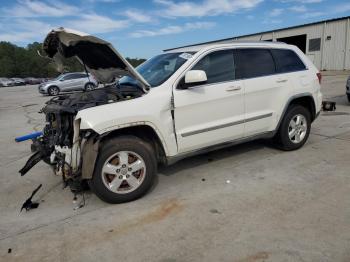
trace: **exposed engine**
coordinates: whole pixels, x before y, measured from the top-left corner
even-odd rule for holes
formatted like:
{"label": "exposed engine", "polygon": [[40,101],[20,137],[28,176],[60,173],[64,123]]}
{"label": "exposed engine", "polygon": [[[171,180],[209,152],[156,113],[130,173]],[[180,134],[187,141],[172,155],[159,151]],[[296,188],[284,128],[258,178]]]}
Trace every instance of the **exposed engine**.
{"label": "exposed engine", "polygon": [[23,177],[31,168],[41,160],[43,160],[51,166],[54,170],[55,174],[61,175],[65,181],[71,179],[79,179],[81,175],[80,157],[82,140],[87,137],[91,133],[79,134],[79,127],[74,128],[74,120],[78,111],[88,108],[131,99],[138,97],[144,94],[142,90],[131,86],[121,86],[117,84],[98,89],[82,93],[77,93],[66,95],[57,96],[48,101],[45,107],[39,112],[45,114],[46,122],[42,135],[33,140],[31,149],[34,153],[29,159],[23,168],[19,171]]}

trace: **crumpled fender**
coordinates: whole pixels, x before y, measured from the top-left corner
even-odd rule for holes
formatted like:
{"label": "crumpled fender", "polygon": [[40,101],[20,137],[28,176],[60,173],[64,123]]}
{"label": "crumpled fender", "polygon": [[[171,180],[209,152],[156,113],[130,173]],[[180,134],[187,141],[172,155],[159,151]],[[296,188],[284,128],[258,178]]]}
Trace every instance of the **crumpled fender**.
{"label": "crumpled fender", "polygon": [[91,179],[94,171],[95,165],[99,150],[99,146],[100,140],[94,138],[96,137],[92,136],[86,141],[82,147],[81,156],[82,154],[82,179]]}

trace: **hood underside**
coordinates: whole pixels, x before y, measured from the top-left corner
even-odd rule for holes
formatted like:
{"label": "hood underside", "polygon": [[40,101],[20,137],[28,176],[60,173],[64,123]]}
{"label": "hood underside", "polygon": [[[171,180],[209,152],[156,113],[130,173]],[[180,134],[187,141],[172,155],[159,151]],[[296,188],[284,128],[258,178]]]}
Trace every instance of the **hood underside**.
{"label": "hood underside", "polygon": [[43,49],[47,56],[57,61],[60,61],[62,57],[67,58],[75,56],[98,81],[102,83],[111,83],[117,78],[127,75],[133,77],[140,82],[145,92],[149,90],[150,85],[128,62],[125,58],[120,55],[118,51],[114,49],[110,43],[96,37],[77,31],[63,28],[59,28],[51,31],[46,37],[43,44]]}

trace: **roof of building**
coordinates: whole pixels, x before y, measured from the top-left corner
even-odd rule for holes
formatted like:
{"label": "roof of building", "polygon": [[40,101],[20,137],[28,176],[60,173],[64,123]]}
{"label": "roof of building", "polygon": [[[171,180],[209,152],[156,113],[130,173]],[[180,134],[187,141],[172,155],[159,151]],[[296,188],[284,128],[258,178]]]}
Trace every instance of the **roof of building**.
{"label": "roof of building", "polygon": [[261,35],[270,33],[275,32],[291,29],[300,28],[302,27],[314,25],[322,23],[327,23],[342,20],[349,19],[350,17],[350,16],[344,16],[346,17],[341,17],[332,19],[324,20],[310,23],[293,26],[289,27],[281,28],[273,30],[266,31],[249,34],[232,37],[229,38],[219,39],[211,41],[194,44],[182,46],[174,48],[165,49],[164,51],[168,51],[187,47],[191,47],[199,45],[203,45],[215,43],[221,41],[226,41],[235,40],[238,38],[247,37],[257,35]]}

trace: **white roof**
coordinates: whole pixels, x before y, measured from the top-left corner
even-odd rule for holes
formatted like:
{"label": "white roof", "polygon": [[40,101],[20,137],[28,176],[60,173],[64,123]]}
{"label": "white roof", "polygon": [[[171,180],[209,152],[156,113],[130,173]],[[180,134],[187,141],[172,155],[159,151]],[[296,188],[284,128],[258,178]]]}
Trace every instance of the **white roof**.
{"label": "white roof", "polygon": [[166,53],[179,52],[197,52],[206,49],[220,48],[229,47],[260,47],[281,48],[287,48],[291,45],[286,44],[282,42],[257,41],[231,41],[233,42],[225,43],[214,43],[197,45],[182,47],[176,48],[169,50],[165,50]]}

